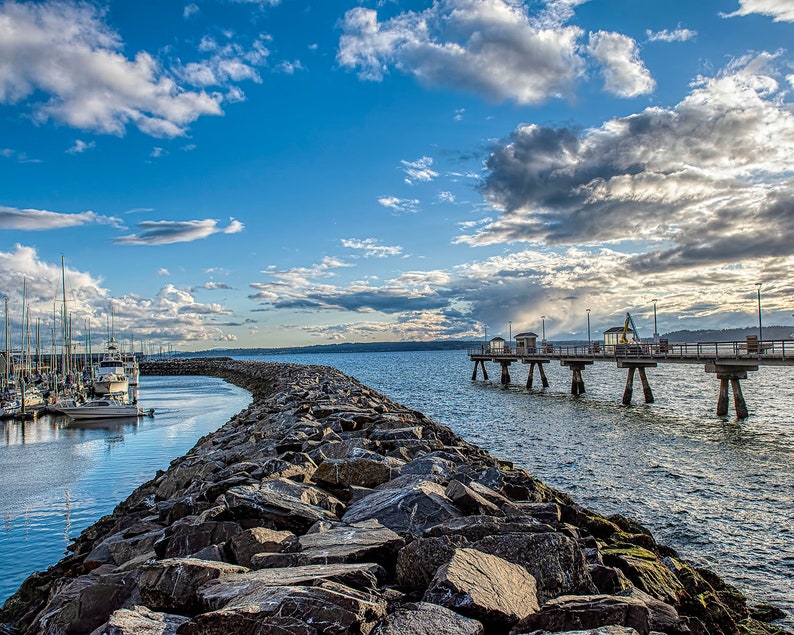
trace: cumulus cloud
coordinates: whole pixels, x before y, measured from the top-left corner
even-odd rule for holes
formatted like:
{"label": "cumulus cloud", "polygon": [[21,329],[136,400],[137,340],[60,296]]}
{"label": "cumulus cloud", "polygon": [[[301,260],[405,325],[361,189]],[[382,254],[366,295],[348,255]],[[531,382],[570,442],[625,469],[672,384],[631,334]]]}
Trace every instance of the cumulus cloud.
{"label": "cumulus cloud", "polygon": [[418,210],[419,200],[415,199],[403,199],[391,196],[385,196],[378,199],[379,204],[390,209],[399,214],[416,213]]}
{"label": "cumulus cloud", "polygon": [[168,277],[171,275],[168,269],[164,268],[160,268],[155,274],[161,277]]}
{"label": "cumulus cloud", "polygon": [[76,343],[83,343],[85,334],[83,330],[85,324],[105,324],[112,308],[117,339],[122,340],[134,333],[136,343],[145,339],[178,344],[188,342],[221,340],[232,336],[223,330],[222,326],[214,322],[217,317],[226,316],[231,312],[220,305],[197,303],[190,293],[167,284],[152,298],[135,295],[113,296],[98,277],[75,268],[68,263],[62,271],[60,262],[52,263],[41,259],[35,248],[18,245],[12,251],[0,252],[0,296],[9,297],[9,315],[12,333],[19,333],[21,314],[21,288],[25,282],[31,318],[39,318],[43,325],[52,325],[53,302],[62,302],[62,273],[66,281],[68,306],[74,329],[73,338]]}
{"label": "cumulus cloud", "polygon": [[79,139],[76,139],[74,145],[67,150],[66,152],[70,154],[79,154],[87,150],[95,148],[96,145],[94,141],[89,142],[85,142]]}
{"label": "cumulus cloud", "polygon": [[200,288],[208,290],[229,290],[233,288],[226,283],[210,281],[201,286]]}
{"label": "cumulus cloud", "polygon": [[639,52],[636,42],[631,38],[622,34],[604,31],[591,34],[588,49],[593,57],[600,65],[606,91],[620,97],[630,98],[649,93],[653,91],[655,83],[639,56]]}
{"label": "cumulus cloud", "polygon": [[[221,41],[208,37],[203,38],[199,46],[200,51],[209,54],[208,58],[199,62],[192,62],[176,69],[177,75],[186,82],[199,87],[221,86],[248,80],[261,84],[261,78],[257,68],[266,64],[270,53],[267,44],[269,37],[262,34],[248,49],[233,41]],[[242,99],[232,94],[232,101],[239,101]]]}
{"label": "cumulus cloud", "polygon": [[649,30],[645,31],[649,41],[674,42],[683,42],[691,40],[697,37],[697,32],[689,29],[679,27],[674,30],[664,30],[656,32]]}
{"label": "cumulus cloud", "polygon": [[423,182],[429,182],[438,177],[438,173],[432,169],[433,159],[429,157],[422,157],[416,161],[410,162],[405,160],[401,161],[402,168],[406,175],[405,184],[412,184],[418,181]]}
{"label": "cumulus cloud", "polygon": [[355,250],[360,250],[365,258],[375,257],[379,258],[383,258],[391,256],[396,256],[402,254],[402,246],[391,246],[379,245],[377,240],[373,238],[368,238],[363,240],[355,239],[342,239],[341,242],[344,247]]}
{"label": "cumulus cloud", "polygon": [[243,224],[236,220],[232,219],[229,225],[224,228],[218,227],[218,219],[206,219],[204,220],[178,221],[144,221],[137,224],[140,233],[115,238],[114,242],[122,244],[145,245],[155,245],[170,244],[182,242],[190,242],[208,237],[217,233],[229,234],[240,233],[244,228]]}
{"label": "cumulus cloud", "polygon": [[[150,53],[141,50],[131,58],[124,56],[122,38],[106,23],[104,11],[89,2],[70,3],[58,0],[36,3],[8,1],[0,5],[0,58],[5,62],[0,68],[0,103],[13,104],[28,102],[34,119],[39,122],[54,120],[76,128],[109,134],[122,135],[130,124],[149,136],[169,138],[185,135],[188,127],[200,116],[221,114],[221,92],[208,93],[203,88],[213,83],[227,86],[231,82],[257,78],[252,66],[262,59],[263,52],[257,44],[249,51],[220,47],[205,61],[167,69]],[[180,79],[186,84],[193,84],[197,89],[177,83]]]}
{"label": "cumulus cloud", "polygon": [[0,205],[0,229],[8,229],[34,231],[39,231],[95,224],[111,225],[117,227],[122,225],[122,221],[115,217],[99,215],[92,211],[88,211],[72,214],[33,209],[17,209]]}
{"label": "cumulus cloud", "polygon": [[548,7],[558,9],[559,16],[542,24],[532,22],[523,3],[510,0],[434,0],[429,8],[420,12],[408,11],[381,22],[376,11],[359,6],[345,13],[337,57],[340,66],[356,70],[362,79],[380,81],[391,67],[408,74],[428,85],[437,85],[478,93],[493,101],[510,100],[523,104],[536,104],[551,98],[569,95],[574,81],[584,73],[584,64],[577,52],[577,40],[582,30],[571,26],[560,26],[559,22],[577,2],[553,2]]}
{"label": "cumulus cloud", "polygon": [[734,12],[726,15],[724,17],[744,16],[754,14],[759,14],[771,17],[776,21],[786,21],[790,22],[794,21],[794,5],[788,0],[739,0],[740,8]]}
{"label": "cumulus cloud", "polygon": [[524,241],[552,244],[589,243],[646,240],[670,245],[663,259],[668,265],[675,261],[686,262],[728,258],[757,248],[757,255],[784,253],[794,241],[789,157],[794,149],[794,118],[771,69],[774,57],[764,55],[732,64],[716,77],[700,78],[692,93],[672,109],[649,108],[638,114],[605,122],[601,127],[584,130],[527,125],[519,127],[504,144],[499,145],[487,161],[489,173],[481,185],[485,197],[502,213],[498,219],[458,241],[473,244]]}

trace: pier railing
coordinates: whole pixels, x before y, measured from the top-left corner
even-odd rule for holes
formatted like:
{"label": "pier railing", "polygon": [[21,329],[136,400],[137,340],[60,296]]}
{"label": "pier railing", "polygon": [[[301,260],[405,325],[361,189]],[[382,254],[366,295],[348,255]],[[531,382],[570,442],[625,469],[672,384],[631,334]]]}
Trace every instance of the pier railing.
{"label": "pier railing", "polygon": [[494,359],[505,358],[538,358],[547,357],[551,359],[576,358],[608,359],[637,358],[663,360],[731,360],[744,359],[751,360],[794,361],[794,340],[774,340],[757,342],[746,341],[683,343],[650,343],[605,345],[599,342],[575,346],[547,344],[543,346],[531,347],[517,347],[511,346],[491,347],[486,345],[468,350],[469,357],[486,356]]}

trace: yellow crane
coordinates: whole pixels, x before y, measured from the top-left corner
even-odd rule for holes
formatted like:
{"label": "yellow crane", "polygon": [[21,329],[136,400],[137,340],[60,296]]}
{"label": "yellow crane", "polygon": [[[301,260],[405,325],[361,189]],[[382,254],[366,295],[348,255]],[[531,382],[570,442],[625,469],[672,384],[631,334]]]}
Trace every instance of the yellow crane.
{"label": "yellow crane", "polygon": [[627,311],[624,325],[619,341],[620,344],[629,344],[629,341],[627,339],[627,334],[629,330],[629,326],[631,326],[632,336],[632,343],[640,343],[638,331],[632,317]]}

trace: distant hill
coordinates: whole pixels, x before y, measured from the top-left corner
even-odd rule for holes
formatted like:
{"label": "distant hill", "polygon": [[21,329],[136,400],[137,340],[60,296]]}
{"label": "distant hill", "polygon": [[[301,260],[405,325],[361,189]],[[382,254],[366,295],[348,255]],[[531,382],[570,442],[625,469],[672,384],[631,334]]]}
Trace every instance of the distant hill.
{"label": "distant hill", "polygon": [[463,350],[480,346],[484,341],[458,340],[439,340],[437,341],[411,341],[389,342],[351,343],[328,344],[293,347],[263,348],[233,348],[214,349],[194,352],[178,353],[178,357],[256,356],[290,354],[329,353],[350,353],[447,350]]}
{"label": "distant hill", "polygon": [[[682,330],[666,333],[660,336],[666,339],[671,343],[721,342],[742,341],[748,336],[758,336],[758,326],[750,327],[716,330]],[[763,327],[763,339],[768,341],[775,340],[794,339],[794,325],[790,326],[773,326]]]}

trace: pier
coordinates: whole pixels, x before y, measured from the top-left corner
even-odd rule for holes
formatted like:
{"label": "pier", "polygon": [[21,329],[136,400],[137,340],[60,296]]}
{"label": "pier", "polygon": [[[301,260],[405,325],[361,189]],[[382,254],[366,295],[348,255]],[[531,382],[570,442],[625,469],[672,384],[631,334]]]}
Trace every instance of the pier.
{"label": "pier", "polygon": [[720,382],[720,389],[716,412],[718,416],[727,416],[731,392],[737,417],[741,419],[747,418],[749,414],[740,381],[747,378],[747,373],[759,370],[760,366],[794,366],[794,340],[759,341],[752,337],[744,341],[670,344],[664,341],[657,344],[640,343],[605,345],[598,341],[584,346],[555,345],[548,341],[536,346],[530,337],[523,340],[516,336],[517,346],[506,344],[502,338],[495,338],[478,349],[468,349],[468,356],[475,363],[471,380],[476,380],[480,369],[484,380],[488,379],[485,361],[501,365],[501,383],[508,386],[511,382],[509,368],[512,363],[530,364],[526,388],[533,388],[535,367],[538,371],[543,388],[550,386],[543,366],[555,360],[572,371],[571,395],[585,394],[584,369],[597,362],[610,362],[628,371],[622,402],[628,406],[632,401],[635,375],[639,375],[645,403],[653,403],[654,398],[646,370],[661,364],[702,364],[706,373],[715,375]]}

